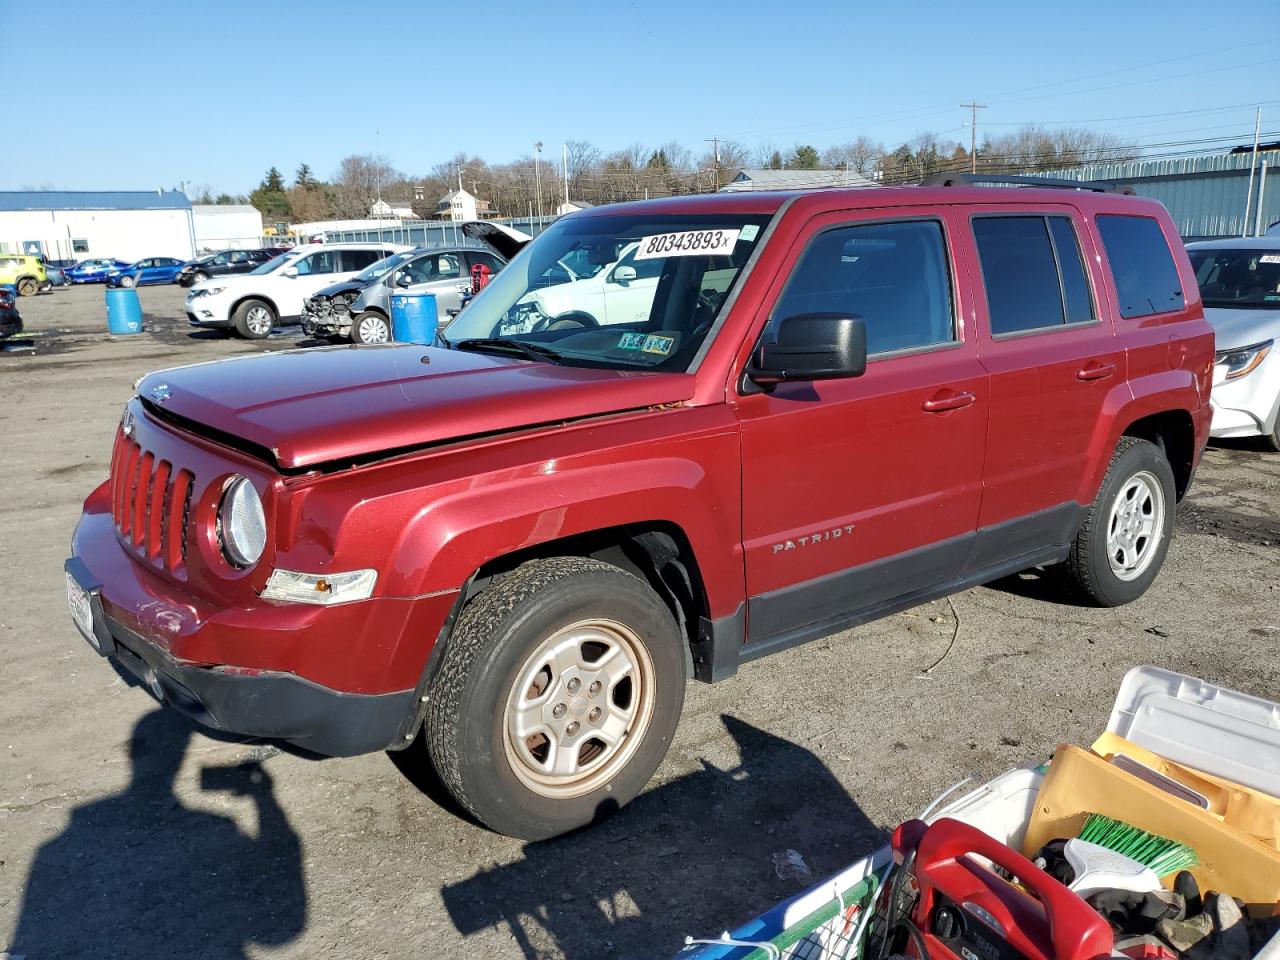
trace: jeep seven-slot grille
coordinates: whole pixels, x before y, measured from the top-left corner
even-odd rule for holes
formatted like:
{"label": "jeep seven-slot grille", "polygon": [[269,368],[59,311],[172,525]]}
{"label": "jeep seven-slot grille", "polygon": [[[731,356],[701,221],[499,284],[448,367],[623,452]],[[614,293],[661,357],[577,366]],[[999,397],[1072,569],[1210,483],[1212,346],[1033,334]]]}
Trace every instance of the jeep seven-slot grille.
{"label": "jeep seven-slot grille", "polygon": [[194,476],[190,471],[176,467],[161,459],[120,434],[113,455],[111,471],[112,515],[121,537],[143,558],[170,571],[179,572],[185,568]]}

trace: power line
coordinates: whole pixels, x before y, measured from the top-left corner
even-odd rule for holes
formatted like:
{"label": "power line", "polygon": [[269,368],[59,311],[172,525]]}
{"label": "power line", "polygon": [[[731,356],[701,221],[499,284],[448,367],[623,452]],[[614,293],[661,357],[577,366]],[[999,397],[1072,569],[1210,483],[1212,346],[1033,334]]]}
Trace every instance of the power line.
{"label": "power line", "polygon": [[[1268,38],[1209,50],[1201,50],[1185,55],[1137,64],[1132,64],[1109,71],[1088,74],[986,96],[988,100],[1003,100],[1023,94],[1060,86],[1065,86],[1184,60],[1210,57],[1215,55],[1263,45],[1275,44],[1280,38]],[[891,111],[884,113],[810,123],[757,129],[738,133],[734,136],[743,137],[779,132],[822,129],[875,120],[902,120],[939,114],[951,108],[943,104],[933,106]],[[1220,69],[1234,69],[1257,65],[1256,63],[1231,65]],[[1195,75],[1211,71],[1195,71]],[[1072,94],[1091,91],[1071,91]]]}

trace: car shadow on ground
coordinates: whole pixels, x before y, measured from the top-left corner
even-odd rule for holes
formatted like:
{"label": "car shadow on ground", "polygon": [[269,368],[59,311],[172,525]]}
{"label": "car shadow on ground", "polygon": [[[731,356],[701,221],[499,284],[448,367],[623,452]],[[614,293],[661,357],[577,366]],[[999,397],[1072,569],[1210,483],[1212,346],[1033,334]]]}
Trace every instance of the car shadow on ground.
{"label": "car shadow on ground", "polygon": [[300,841],[274,797],[272,780],[258,761],[202,768],[199,779],[203,790],[250,799],[256,809],[257,833],[245,834],[231,817],[187,807],[173,792],[174,781],[196,727],[173,711],[158,708],[140,719],[130,740],[131,782],[122,792],[72,809],[66,828],[37,851],[27,881],[10,954],[31,957],[247,957],[250,945],[276,946],[292,942],[305,928],[307,913]]}
{"label": "car shadow on ground", "polygon": [[[726,715],[722,720],[737,746],[742,762],[726,770],[704,759],[702,769],[652,789],[614,817],[597,826],[556,840],[528,844],[520,861],[487,869],[440,891],[452,923],[464,937],[492,927],[508,930],[526,959],[560,954],[571,960],[606,957],[651,958],[675,954],[686,935],[715,937],[882,845],[888,834],[874,826],[821,760],[809,750]],[[788,861],[788,851],[798,851],[808,872]]]}

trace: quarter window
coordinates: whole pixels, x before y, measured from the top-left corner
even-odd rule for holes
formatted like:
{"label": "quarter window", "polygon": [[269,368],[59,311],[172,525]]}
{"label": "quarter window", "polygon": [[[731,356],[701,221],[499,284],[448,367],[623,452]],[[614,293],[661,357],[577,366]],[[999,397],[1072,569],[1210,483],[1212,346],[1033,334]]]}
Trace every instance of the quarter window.
{"label": "quarter window", "polygon": [[1114,278],[1120,303],[1120,315],[1125,318],[1139,317],[1181,309],[1185,304],[1181,283],[1169,247],[1159,223],[1151,217],[1113,215],[1099,215],[1096,220]]}
{"label": "quarter window", "polygon": [[838,313],[859,315],[866,322],[868,354],[880,354],[955,341],[955,332],[947,256],[941,224],[925,220],[849,226],[830,230],[817,236],[801,256],[772,315],[766,336],[772,337],[777,323],[783,318],[804,313]]}
{"label": "quarter window", "polygon": [[1002,216],[973,218],[973,228],[981,265],[988,306],[990,329],[993,335],[1011,334],[1095,320],[1093,303],[1076,233],[1070,218],[1058,216]]}

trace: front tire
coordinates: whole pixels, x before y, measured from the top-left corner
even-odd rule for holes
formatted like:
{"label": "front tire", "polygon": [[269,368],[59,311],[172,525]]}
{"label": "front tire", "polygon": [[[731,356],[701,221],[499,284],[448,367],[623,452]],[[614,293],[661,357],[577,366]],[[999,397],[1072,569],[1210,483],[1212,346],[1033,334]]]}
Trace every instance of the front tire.
{"label": "front tire", "polygon": [[192,276],[192,284],[199,283],[209,279],[209,274],[202,271],[197,271]]}
{"label": "front tire", "polygon": [[667,606],[645,582],[613,565],[585,558],[563,557],[528,562],[500,579],[468,603],[447,643],[440,668],[430,691],[424,726],[429,753],[440,778],[460,805],[483,824],[500,833],[527,840],[542,840],[585,826],[621,808],[641,791],[666,753],[676,728],[684,698],[685,660],[682,636]]}
{"label": "front tire", "polygon": [[358,315],[353,319],[350,331],[350,339],[352,343],[362,344],[389,343],[392,337],[390,324],[386,317],[374,311],[367,311]]}
{"label": "front tire", "polygon": [[135,285],[135,279],[131,276],[123,276],[120,281],[120,286],[126,288],[133,288]]}
{"label": "front tire", "polygon": [[277,321],[275,312],[270,305],[261,300],[249,299],[240,304],[233,313],[233,326],[239,335],[247,339],[264,339],[269,336]]}
{"label": "front tire", "polygon": [[1175,476],[1162,449],[1152,442],[1132,437],[1123,437],[1117,446],[1100,489],[1073,544],[1067,560],[1055,569],[1070,594],[1083,603],[1109,608],[1131,602],[1144,594],[1162,568],[1173,534],[1176,505]]}

